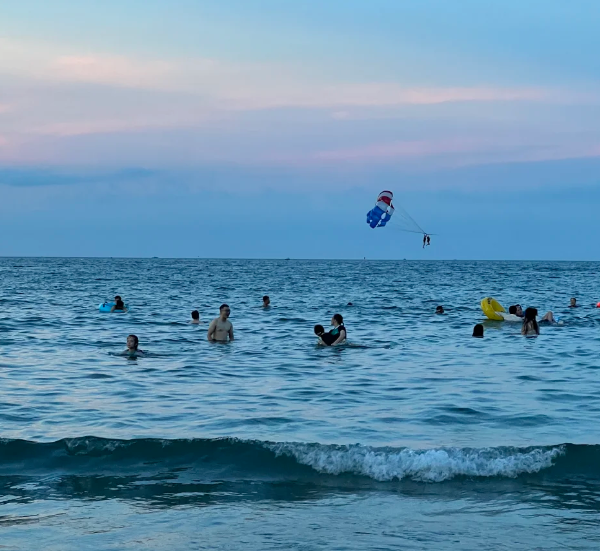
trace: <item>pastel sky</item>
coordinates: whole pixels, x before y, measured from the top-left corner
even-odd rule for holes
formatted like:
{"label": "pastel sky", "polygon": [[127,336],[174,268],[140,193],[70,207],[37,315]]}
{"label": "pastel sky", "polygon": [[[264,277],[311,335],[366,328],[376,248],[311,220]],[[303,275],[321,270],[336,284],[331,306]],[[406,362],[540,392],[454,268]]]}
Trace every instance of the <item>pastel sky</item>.
{"label": "pastel sky", "polygon": [[[596,0],[506,0],[499,2],[428,0],[229,0],[220,2],[205,0],[9,0],[0,4],[0,255],[362,258],[555,259],[599,260],[600,168],[600,3]],[[423,252],[418,237],[392,228],[369,230],[364,217],[381,189],[393,189],[397,200],[426,230],[435,233],[432,247]]]}

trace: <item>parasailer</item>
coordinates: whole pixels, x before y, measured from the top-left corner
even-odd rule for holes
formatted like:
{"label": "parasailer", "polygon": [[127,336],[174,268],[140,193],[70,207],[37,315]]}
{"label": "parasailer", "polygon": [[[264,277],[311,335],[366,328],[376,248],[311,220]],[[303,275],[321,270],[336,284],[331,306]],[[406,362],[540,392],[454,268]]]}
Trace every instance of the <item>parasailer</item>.
{"label": "parasailer", "polygon": [[383,227],[387,225],[395,212],[394,222],[390,225],[397,230],[415,233],[423,234],[423,248],[431,244],[431,235],[424,231],[410,215],[398,204],[392,205],[393,195],[392,191],[382,191],[378,196],[375,207],[367,213],[367,222],[371,228]]}

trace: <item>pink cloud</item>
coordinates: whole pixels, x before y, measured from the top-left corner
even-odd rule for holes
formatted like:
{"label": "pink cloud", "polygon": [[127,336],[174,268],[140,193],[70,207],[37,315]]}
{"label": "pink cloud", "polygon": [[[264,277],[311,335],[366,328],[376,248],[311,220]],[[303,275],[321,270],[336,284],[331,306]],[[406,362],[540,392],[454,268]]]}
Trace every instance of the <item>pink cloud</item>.
{"label": "pink cloud", "polygon": [[485,143],[478,139],[460,139],[433,140],[399,141],[388,143],[375,144],[359,147],[324,151],[318,152],[314,155],[314,159],[328,161],[346,161],[385,160],[397,158],[414,158],[449,153],[461,153],[481,150]]}
{"label": "pink cloud", "polygon": [[68,56],[61,56],[51,61],[50,68],[55,78],[131,87],[151,87],[167,78],[171,68],[168,63],[160,61],[146,61],[134,60],[124,56],[92,56],[70,55]]}

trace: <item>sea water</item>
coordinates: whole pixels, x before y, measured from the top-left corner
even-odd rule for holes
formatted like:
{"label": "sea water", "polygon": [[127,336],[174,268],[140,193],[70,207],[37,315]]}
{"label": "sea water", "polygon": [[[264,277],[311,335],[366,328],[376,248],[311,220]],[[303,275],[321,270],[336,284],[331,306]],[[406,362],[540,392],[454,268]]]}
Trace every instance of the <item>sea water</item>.
{"label": "sea water", "polygon": [[[0,262],[0,550],[43,550],[320,549],[551,550],[600,548],[600,308],[600,263],[428,262],[2,258]],[[506,306],[517,303],[556,313],[561,324],[542,327],[539,339],[522,338],[519,324],[485,321],[485,339],[471,338],[473,325],[483,321],[479,301],[491,295]],[[312,326],[327,325],[335,312],[344,315],[350,344],[340,348],[317,347]],[[236,341],[227,345],[206,342],[206,330],[222,302],[230,305]],[[120,294],[131,309],[127,314],[99,313],[98,304]],[[135,359],[122,356],[128,334],[137,334],[146,357]],[[199,309],[203,325],[188,324],[193,309]],[[260,308],[263,294],[271,295],[272,308]],[[444,305],[445,315],[434,314],[437,304]],[[581,307],[567,308],[572,295]]]}

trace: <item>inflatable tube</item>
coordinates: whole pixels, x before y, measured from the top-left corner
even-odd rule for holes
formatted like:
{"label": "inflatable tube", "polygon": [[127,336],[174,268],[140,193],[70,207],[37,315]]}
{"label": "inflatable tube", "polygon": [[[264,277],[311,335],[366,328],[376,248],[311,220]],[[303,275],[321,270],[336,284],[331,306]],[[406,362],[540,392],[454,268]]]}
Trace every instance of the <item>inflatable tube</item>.
{"label": "inflatable tube", "polygon": [[[99,311],[102,312],[106,313],[110,313],[113,306],[115,306],[115,302],[105,302],[99,305]],[[124,310],[115,310],[114,313],[123,313],[126,311]],[[125,305],[125,309],[128,310],[128,307],[126,303]]]}
{"label": "inflatable tube", "polygon": [[491,320],[502,321],[505,319],[499,312],[505,312],[505,309],[494,299],[490,297],[487,297],[481,300],[481,308],[486,317]]}

